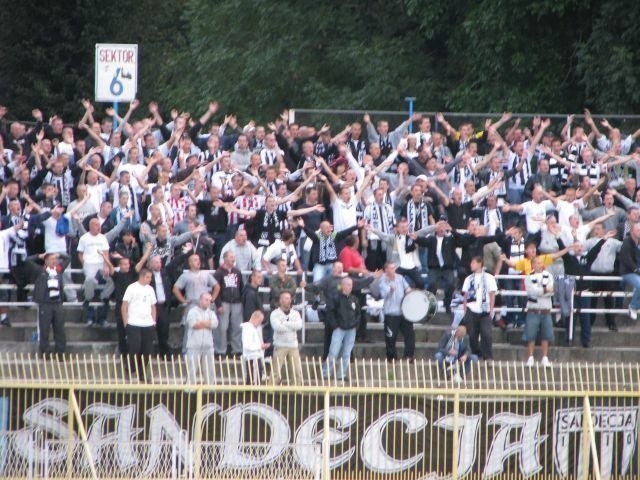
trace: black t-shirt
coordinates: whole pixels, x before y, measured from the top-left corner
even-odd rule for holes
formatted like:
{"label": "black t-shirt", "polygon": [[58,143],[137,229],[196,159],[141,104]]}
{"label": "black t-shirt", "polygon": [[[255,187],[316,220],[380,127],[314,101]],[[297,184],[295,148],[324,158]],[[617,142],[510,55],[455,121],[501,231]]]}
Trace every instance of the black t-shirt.
{"label": "black t-shirt", "polygon": [[128,286],[136,282],[138,278],[138,274],[132,266],[129,272],[125,273],[117,271],[113,273],[112,278],[114,282],[114,295],[116,302],[121,303],[125,292]]}

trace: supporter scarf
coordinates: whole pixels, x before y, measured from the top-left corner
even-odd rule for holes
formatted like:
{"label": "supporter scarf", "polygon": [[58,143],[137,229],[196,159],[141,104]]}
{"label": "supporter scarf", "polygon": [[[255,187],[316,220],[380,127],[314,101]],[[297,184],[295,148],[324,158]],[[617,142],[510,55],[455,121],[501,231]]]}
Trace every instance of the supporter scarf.
{"label": "supporter scarf", "polygon": [[[415,203],[411,198],[407,205],[407,217],[409,225],[409,228],[411,232],[418,230],[425,227],[429,224],[428,219],[428,209],[424,202],[420,202],[418,208]],[[420,222],[419,229],[415,221],[419,220]]]}
{"label": "supporter scarf", "polygon": [[337,260],[337,256],[336,247],[334,240],[335,235],[333,234],[326,236],[317,231],[317,235],[319,239],[319,263],[322,264],[334,262]]}

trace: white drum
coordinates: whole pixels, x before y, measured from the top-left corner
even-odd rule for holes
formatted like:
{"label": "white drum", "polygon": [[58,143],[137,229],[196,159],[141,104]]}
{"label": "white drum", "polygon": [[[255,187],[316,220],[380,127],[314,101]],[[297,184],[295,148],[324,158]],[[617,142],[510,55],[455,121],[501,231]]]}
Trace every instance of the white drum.
{"label": "white drum", "polygon": [[438,304],[435,295],[430,292],[422,290],[413,290],[404,296],[401,307],[403,315],[405,319],[413,323],[428,322],[437,312]]}

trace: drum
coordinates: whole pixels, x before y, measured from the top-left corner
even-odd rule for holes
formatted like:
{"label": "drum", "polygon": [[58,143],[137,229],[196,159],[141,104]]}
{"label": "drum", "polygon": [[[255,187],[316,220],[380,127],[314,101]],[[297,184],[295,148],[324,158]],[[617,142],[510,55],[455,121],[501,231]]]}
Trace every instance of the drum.
{"label": "drum", "polygon": [[422,290],[413,290],[404,296],[401,307],[403,315],[405,319],[413,323],[427,322],[437,313],[438,305],[435,295],[428,291]]}

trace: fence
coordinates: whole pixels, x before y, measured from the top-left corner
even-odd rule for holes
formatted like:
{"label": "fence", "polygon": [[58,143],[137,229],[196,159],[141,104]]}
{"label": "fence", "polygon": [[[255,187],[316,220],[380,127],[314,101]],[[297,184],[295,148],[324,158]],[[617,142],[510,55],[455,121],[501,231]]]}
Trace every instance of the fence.
{"label": "fence", "polygon": [[302,364],[303,378],[299,385],[244,385],[238,360],[216,360],[214,384],[186,384],[176,373],[187,369],[181,359],[150,361],[147,383],[141,383],[122,360],[111,357],[72,357],[53,359],[1,355],[0,360],[0,478],[272,478],[365,478],[369,479],[484,478],[637,478],[640,462],[637,444],[640,365],[560,364],[551,369],[525,366],[521,363],[479,363],[462,372],[460,383],[432,362],[356,361],[351,367],[347,383],[322,378],[320,360],[308,359]]}

